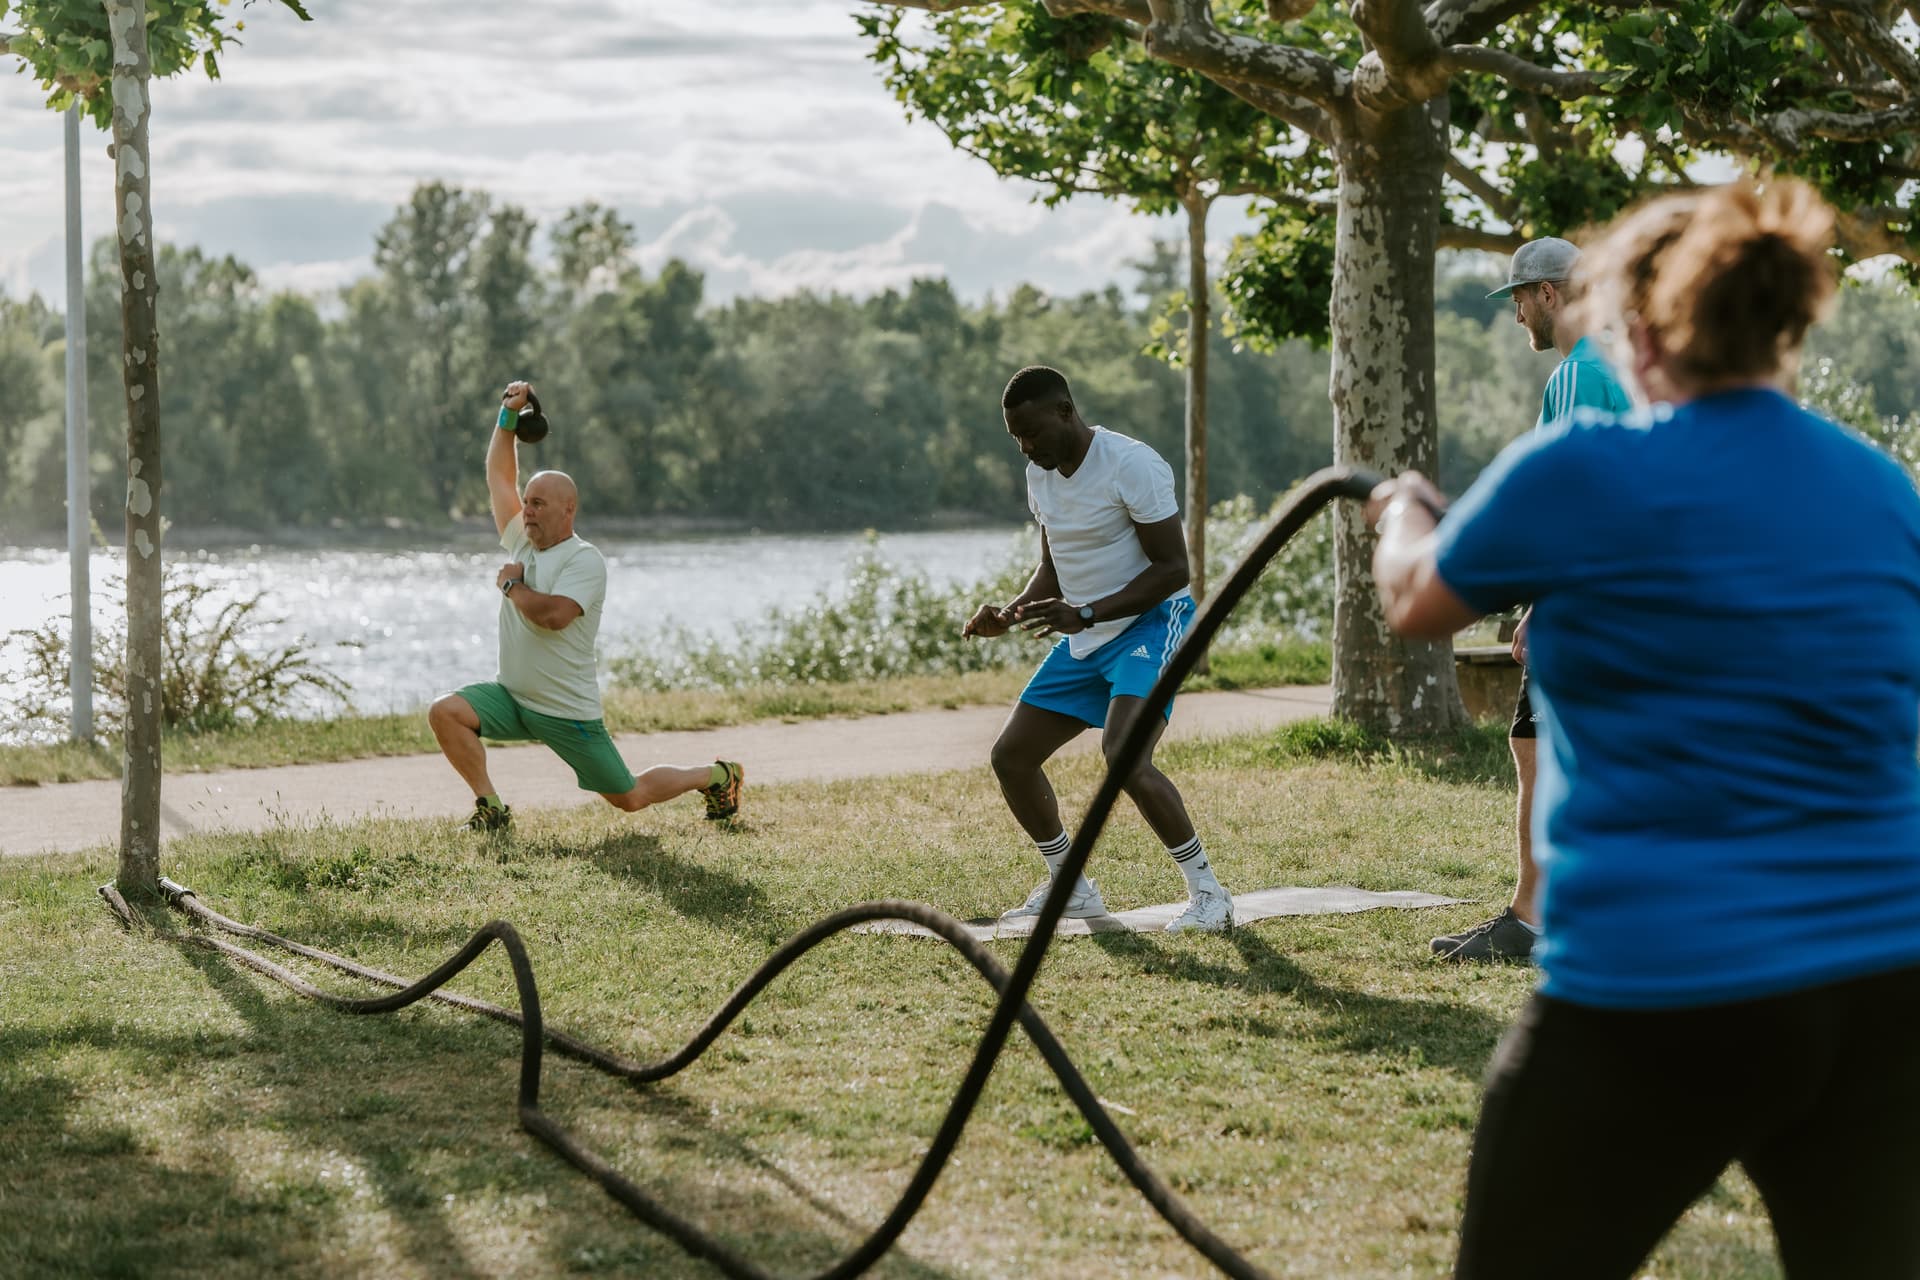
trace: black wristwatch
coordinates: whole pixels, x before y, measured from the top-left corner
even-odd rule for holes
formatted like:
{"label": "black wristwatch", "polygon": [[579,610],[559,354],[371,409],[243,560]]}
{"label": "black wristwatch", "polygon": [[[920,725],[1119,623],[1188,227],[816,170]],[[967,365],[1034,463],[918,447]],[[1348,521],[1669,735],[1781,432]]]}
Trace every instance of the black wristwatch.
{"label": "black wristwatch", "polygon": [[1094,607],[1090,604],[1083,604],[1077,608],[1078,617],[1085,623],[1091,625],[1094,621]]}
{"label": "black wristwatch", "polygon": [[510,597],[512,589],[516,586],[524,584],[524,578],[515,578],[507,581],[501,585],[502,594]]}

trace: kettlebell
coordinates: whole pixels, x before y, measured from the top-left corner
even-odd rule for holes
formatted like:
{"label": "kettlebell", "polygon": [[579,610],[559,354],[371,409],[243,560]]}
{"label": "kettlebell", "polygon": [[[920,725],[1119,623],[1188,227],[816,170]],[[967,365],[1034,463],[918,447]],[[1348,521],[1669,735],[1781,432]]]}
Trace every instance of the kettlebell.
{"label": "kettlebell", "polygon": [[550,424],[543,412],[537,397],[529,390],[526,406],[519,410],[516,423],[513,429],[518,441],[529,444],[535,444],[546,438],[550,430]]}

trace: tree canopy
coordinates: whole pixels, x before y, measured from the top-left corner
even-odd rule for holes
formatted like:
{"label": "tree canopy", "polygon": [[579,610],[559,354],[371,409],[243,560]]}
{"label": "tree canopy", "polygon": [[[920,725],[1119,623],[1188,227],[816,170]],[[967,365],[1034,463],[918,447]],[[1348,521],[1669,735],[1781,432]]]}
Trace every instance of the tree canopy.
{"label": "tree canopy", "polygon": [[[1347,6],[1291,0],[882,0],[896,12],[861,18],[897,95],[922,114],[946,111],[956,146],[1059,166],[1057,186],[1078,175],[1061,161],[1088,153],[1097,139],[1122,156],[1149,153],[1141,127],[1168,99],[1130,61],[1146,56],[1205,81],[1280,125],[1278,134],[1235,121],[1214,95],[1177,95],[1217,130],[1209,163],[1264,198],[1265,227],[1235,254],[1223,283],[1237,333],[1262,344],[1290,336],[1327,337],[1339,142],[1368,118],[1428,100],[1444,105],[1446,202],[1436,229],[1437,247],[1509,250],[1533,236],[1570,233],[1609,217],[1644,190],[1694,182],[1737,162],[1807,177],[1843,211],[1842,250],[1853,259],[1893,253],[1909,279],[1920,279],[1920,231],[1911,212],[1920,156],[1920,40],[1909,5],[1861,0],[1713,5],[1701,0],[1584,4],[1547,0],[1408,0]],[[1006,122],[1034,116],[1035,101],[1071,124],[1042,150]],[[903,24],[900,9],[933,10],[934,18]]]}
{"label": "tree canopy", "polygon": [[[1189,69],[1288,127],[1283,142],[1264,151],[1278,171],[1266,226],[1240,253],[1225,289],[1239,334],[1267,344],[1295,334],[1329,341],[1335,461],[1387,473],[1438,467],[1435,397],[1434,255],[1446,247],[1513,248],[1526,239],[1606,219],[1639,191],[1694,182],[1718,162],[1804,174],[1841,207],[1845,252],[1856,257],[1894,252],[1910,267],[1920,252],[1911,212],[1920,128],[1920,54],[1904,0],[1816,0],[1805,6],[1746,0],[1725,11],[1695,0],[1294,0],[877,0],[884,8],[1044,13],[1073,27],[1088,59],[1125,40],[1167,65]],[[1336,512],[1335,713],[1395,735],[1439,732],[1464,722],[1447,644],[1400,639],[1385,626],[1369,578],[1370,538],[1352,511]],[[983,91],[1015,101],[1032,89],[1016,76]]]}
{"label": "tree canopy", "polygon": [[[95,124],[105,129],[110,122],[111,96],[98,91],[113,79],[112,47],[106,6],[97,0],[0,0],[0,54],[17,57],[48,93],[47,106],[61,111],[77,100]],[[227,0],[148,0],[148,43],[152,76],[161,79],[198,68],[212,80],[220,78],[220,59],[245,29],[245,19],[236,16]],[[312,19],[301,0],[274,0],[303,20]]]}

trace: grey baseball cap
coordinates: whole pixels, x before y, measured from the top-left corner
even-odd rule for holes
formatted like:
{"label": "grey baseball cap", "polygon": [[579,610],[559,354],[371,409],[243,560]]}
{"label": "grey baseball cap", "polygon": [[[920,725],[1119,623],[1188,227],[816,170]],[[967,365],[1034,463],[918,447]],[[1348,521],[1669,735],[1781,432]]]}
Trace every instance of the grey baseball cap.
{"label": "grey baseball cap", "polygon": [[1526,242],[1513,254],[1507,283],[1487,295],[1491,298],[1508,296],[1517,286],[1546,281],[1562,282],[1569,279],[1580,254],[1579,248],[1563,238],[1547,237]]}

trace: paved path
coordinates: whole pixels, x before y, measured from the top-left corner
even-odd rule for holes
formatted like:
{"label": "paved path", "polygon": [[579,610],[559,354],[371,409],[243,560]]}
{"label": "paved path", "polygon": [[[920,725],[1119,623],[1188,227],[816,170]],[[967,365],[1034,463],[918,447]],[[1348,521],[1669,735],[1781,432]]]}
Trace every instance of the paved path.
{"label": "paved path", "polygon": [[[1003,705],[856,718],[756,724],[692,732],[620,735],[617,742],[629,763],[696,763],[722,756],[746,763],[750,790],[755,784],[827,780],[980,767],[1008,711]],[[344,822],[372,816],[453,818],[471,809],[471,798],[440,756],[428,755],[216,772],[168,774],[163,789],[163,837],[216,829],[261,830],[277,823],[328,818]],[[117,844],[121,784],[102,781],[0,788],[0,856],[18,856]],[[1324,686],[1182,695],[1168,736],[1175,739],[1252,732],[1327,713],[1331,690]],[[543,746],[492,749],[489,768],[516,808],[567,807],[584,802],[569,770]],[[1092,751],[1098,738],[1089,732],[1067,750]]]}

